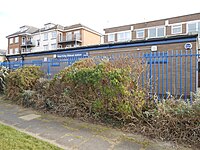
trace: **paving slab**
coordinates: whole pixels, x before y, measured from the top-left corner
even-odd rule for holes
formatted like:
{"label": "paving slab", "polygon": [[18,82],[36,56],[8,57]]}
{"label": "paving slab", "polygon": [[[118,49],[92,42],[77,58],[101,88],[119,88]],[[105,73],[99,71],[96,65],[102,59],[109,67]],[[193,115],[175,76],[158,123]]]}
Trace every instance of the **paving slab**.
{"label": "paving slab", "polygon": [[61,139],[60,137],[58,140],[55,141],[61,145],[63,145],[67,147],[67,149],[78,149],[80,145],[88,140],[87,138],[84,138],[80,136],[77,136],[73,134],[65,134],[65,137],[64,135]]}
{"label": "paving slab", "polygon": [[28,121],[35,119],[40,117],[40,115],[33,114],[29,114],[24,116],[18,117],[21,119]]}
{"label": "paving slab", "polygon": [[144,147],[142,145],[132,141],[124,140],[122,141],[118,144],[114,146],[114,149],[117,150],[140,150]]}
{"label": "paving slab", "polygon": [[89,139],[88,141],[84,143],[79,146],[79,150],[95,150],[93,149],[98,150],[106,150],[110,148],[111,146],[111,144],[107,141],[99,137],[94,136],[94,137]]}
{"label": "paving slab", "polygon": [[123,132],[122,131],[99,125],[84,122],[70,118],[66,117],[59,117],[55,115],[50,114],[46,114],[39,112],[37,112],[29,108],[22,108],[22,107],[0,99],[0,122],[24,132],[42,139],[61,147],[67,150],[69,149],[86,150],[144,150],[168,150],[181,149],[189,150],[189,148],[185,148],[181,147],[175,148],[173,144],[169,143],[158,142],[150,140],[140,135]]}

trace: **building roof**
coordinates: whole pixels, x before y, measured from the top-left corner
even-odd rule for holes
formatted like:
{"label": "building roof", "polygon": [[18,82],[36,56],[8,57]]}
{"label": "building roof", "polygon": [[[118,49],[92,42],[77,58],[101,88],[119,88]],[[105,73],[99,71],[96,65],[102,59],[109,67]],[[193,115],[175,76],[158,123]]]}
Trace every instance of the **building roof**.
{"label": "building roof", "polygon": [[62,49],[45,51],[41,51],[28,53],[12,55],[7,55],[7,57],[12,58],[21,57],[21,55],[26,56],[35,56],[51,54],[62,54],[68,52],[66,53],[84,52],[92,51],[96,51],[100,50],[100,51],[109,49],[124,48],[130,47],[149,46],[157,45],[168,44],[176,43],[191,42],[198,41],[198,34],[196,34],[190,35],[187,34],[183,35],[179,35],[166,37],[160,38],[156,38],[140,40],[124,42],[111,43],[107,44],[102,44],[87,46],[74,47],[66,49]]}
{"label": "building roof", "polygon": [[[47,29],[43,28],[39,29],[34,32],[33,33],[33,34],[37,33],[51,30],[56,29],[64,30],[63,29],[65,28],[63,26],[58,24],[54,24],[54,26]],[[48,24],[44,24],[47,25],[52,23],[46,23]]]}
{"label": "building roof", "polygon": [[115,30],[119,29],[117,28],[122,28],[123,30],[123,28],[127,29],[129,28],[130,30],[131,26],[133,26],[145,24],[145,26],[149,24],[152,24],[152,26],[158,26],[158,24],[156,23],[160,22],[164,22],[166,20],[171,20],[172,23],[177,22],[185,22],[191,20],[192,20],[193,17],[198,19],[199,21],[200,19],[200,13],[193,13],[195,14],[180,15],[182,16],[171,17],[160,19],[150,21],[144,22],[135,23],[131,24],[118,26],[106,28],[104,30],[105,32],[109,32],[111,31],[116,32]]}
{"label": "building roof", "polygon": [[23,31],[18,31],[14,33],[7,36],[5,37],[7,38],[15,36],[22,34],[27,34],[25,33],[31,34],[38,30],[38,28],[31,26],[26,26],[28,25],[24,26],[21,27],[27,27],[27,29]]}
{"label": "building roof", "polygon": [[72,30],[78,28],[84,28],[89,30],[99,35],[103,35],[102,34],[84,25],[80,23],[72,25],[68,26],[66,26],[65,25],[64,30]]}

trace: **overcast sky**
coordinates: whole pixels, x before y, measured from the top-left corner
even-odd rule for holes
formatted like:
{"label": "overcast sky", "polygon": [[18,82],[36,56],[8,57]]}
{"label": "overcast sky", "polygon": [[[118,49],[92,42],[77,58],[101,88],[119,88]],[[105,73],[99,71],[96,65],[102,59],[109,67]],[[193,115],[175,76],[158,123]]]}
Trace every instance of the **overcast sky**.
{"label": "overcast sky", "polygon": [[53,22],[51,23],[60,24],[66,26],[78,23],[81,23],[101,33],[103,33],[104,28],[135,23],[154,20],[159,19],[200,12],[200,0],[138,0],[139,1],[133,0],[74,0],[22,0],[0,0],[0,49],[7,49],[7,41],[6,36],[15,32],[19,30],[19,26],[28,25],[34,26],[40,28],[46,23]]}

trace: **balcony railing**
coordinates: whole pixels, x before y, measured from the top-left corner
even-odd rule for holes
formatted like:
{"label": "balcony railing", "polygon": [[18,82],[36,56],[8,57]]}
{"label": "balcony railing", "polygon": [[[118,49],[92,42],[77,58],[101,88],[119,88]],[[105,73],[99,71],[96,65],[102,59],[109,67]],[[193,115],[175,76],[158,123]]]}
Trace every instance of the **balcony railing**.
{"label": "balcony railing", "polygon": [[62,38],[62,40],[59,39],[58,43],[77,43],[75,42],[80,43],[82,42],[82,41],[80,36],[75,37],[77,36],[74,36],[70,37]]}
{"label": "balcony railing", "polygon": [[31,40],[23,42],[22,43],[21,47],[34,47],[35,45],[35,41],[31,41],[33,40],[29,41]]}

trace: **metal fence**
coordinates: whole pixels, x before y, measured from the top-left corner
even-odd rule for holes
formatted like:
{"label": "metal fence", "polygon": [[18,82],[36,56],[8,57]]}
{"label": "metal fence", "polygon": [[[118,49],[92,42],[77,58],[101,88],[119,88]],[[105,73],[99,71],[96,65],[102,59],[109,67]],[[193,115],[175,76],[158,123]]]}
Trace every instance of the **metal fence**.
{"label": "metal fence", "polygon": [[[148,86],[149,91],[152,95],[156,93],[158,97],[158,99],[162,99],[166,97],[167,93],[176,97],[180,97],[180,96],[186,100],[189,99],[192,103],[192,93],[195,93],[197,91],[198,83],[198,59],[199,55],[198,55],[196,50],[170,50],[172,51],[155,52],[147,53],[137,52],[103,53],[96,55],[90,57],[99,58],[97,59],[117,60],[120,58],[136,58],[142,60],[142,65],[148,65],[147,69],[143,72],[142,71],[141,77],[139,83],[143,88],[148,81]],[[16,69],[23,66],[31,65],[40,66],[41,70],[45,73],[47,78],[51,78],[60,71],[66,67],[71,65],[75,62],[82,59],[89,57],[88,55],[83,54],[81,55],[69,55],[69,57],[63,57],[51,59],[45,60],[47,61],[41,60],[31,60],[21,61],[23,60],[12,62],[5,62],[1,63],[1,66],[5,66],[11,69]]]}

